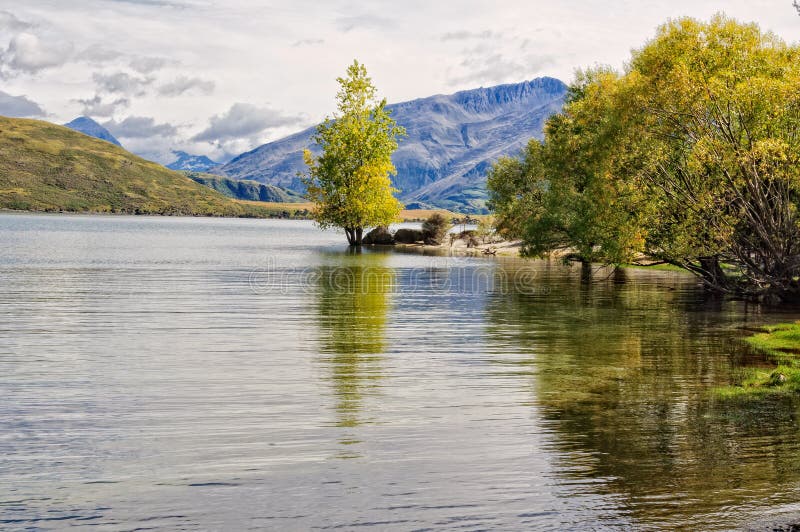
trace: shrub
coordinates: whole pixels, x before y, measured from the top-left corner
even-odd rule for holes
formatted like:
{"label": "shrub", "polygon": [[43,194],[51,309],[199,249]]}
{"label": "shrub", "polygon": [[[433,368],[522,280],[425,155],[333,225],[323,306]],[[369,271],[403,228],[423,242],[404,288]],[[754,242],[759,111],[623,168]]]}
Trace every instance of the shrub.
{"label": "shrub", "polygon": [[395,243],[395,239],[386,226],[379,226],[372,230],[363,237],[363,244],[368,245],[392,245]]}
{"label": "shrub", "polygon": [[439,213],[433,213],[422,225],[423,240],[426,244],[433,245],[440,245],[444,238],[450,228],[450,225],[444,216]]}
{"label": "shrub", "polygon": [[394,236],[395,242],[405,244],[410,244],[425,240],[424,239],[423,233],[421,230],[413,229],[401,228],[403,229],[398,229]]}

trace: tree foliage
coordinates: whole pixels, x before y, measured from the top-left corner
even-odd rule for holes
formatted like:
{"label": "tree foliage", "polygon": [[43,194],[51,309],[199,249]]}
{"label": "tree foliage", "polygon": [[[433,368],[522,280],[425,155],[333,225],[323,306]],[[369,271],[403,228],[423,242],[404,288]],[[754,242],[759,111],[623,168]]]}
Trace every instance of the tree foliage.
{"label": "tree foliage", "polygon": [[318,126],[314,140],[322,149],[322,154],[316,158],[309,149],[304,151],[304,158],[310,174],[304,178],[308,198],[317,204],[314,216],[321,227],[344,227],[350,245],[360,245],[364,228],[390,224],[396,219],[403,205],[392,195],[396,190],[392,186],[389,176],[396,173],[391,157],[398,145],[398,138],[405,135],[405,130],[396,124],[386,109],[386,100],[377,100],[376,91],[364,65],[354,61],[347,71],[346,77],[337,79],[340,89],[337,95],[337,113]]}
{"label": "tree foliage", "polygon": [[584,260],[614,263],[631,262],[644,255],[682,267],[700,276],[709,288],[720,291],[753,294],[771,292],[785,296],[799,291],[796,278],[800,273],[800,100],[800,48],[787,45],[772,34],[718,15],[706,24],[689,18],[671,21],[660,28],[655,38],[635,53],[623,74],[600,68],[578,74],[562,113],[547,122],[544,143],[532,141],[521,160],[500,159],[489,174],[491,204],[497,213],[499,230],[524,240],[526,255],[539,255],[562,248],[575,250]]}
{"label": "tree foliage", "polygon": [[450,222],[440,212],[434,212],[424,221],[421,228],[425,243],[431,245],[440,245],[451,227]]}

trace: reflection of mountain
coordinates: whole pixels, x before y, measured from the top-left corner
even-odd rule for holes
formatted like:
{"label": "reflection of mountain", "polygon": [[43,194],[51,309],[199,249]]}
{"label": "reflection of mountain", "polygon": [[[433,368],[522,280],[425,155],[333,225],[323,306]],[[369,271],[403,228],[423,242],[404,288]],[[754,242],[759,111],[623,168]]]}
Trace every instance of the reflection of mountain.
{"label": "reflection of mountain", "polygon": [[487,314],[489,343],[518,345],[520,357],[510,365],[525,369],[538,406],[542,411],[561,459],[558,468],[566,483],[588,486],[600,493],[623,496],[635,519],[669,527],[669,518],[684,523],[697,519],[698,528],[704,528],[703,517],[723,507],[758,501],[763,494],[775,494],[776,486],[800,483],[799,429],[795,422],[798,404],[784,398],[784,404],[749,408],[738,403],[733,409],[712,399],[710,388],[728,383],[732,370],[730,356],[744,349],[731,339],[731,328],[743,322],[738,303],[702,302],[692,280],[676,274],[670,281],[680,288],[670,293],[645,279],[650,272],[629,271],[626,276],[640,279],[626,283],[624,276],[609,277],[607,271],[582,280],[578,267],[573,270],[572,279],[553,274],[540,262],[534,278],[550,291],[526,296],[516,291],[490,298]]}
{"label": "reflection of mountain", "polygon": [[338,264],[321,267],[317,273],[319,281],[318,302],[318,319],[321,335],[321,351],[325,361],[330,367],[332,384],[337,400],[338,426],[353,427],[363,423],[359,416],[364,396],[372,391],[381,377],[380,361],[385,347],[384,338],[390,293],[394,283],[394,270],[382,266],[386,257],[378,254],[355,255],[341,255]]}

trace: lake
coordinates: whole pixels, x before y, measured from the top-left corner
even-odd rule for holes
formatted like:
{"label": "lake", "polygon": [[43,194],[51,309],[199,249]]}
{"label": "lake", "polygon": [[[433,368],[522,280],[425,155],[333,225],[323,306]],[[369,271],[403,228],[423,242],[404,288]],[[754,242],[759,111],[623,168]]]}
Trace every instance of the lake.
{"label": "lake", "polygon": [[706,299],[692,277],[678,272],[568,267],[555,262],[437,256],[395,251],[348,252],[343,236],[302,221],[4,214],[0,222],[0,529],[57,529],[90,525],[96,530],[376,529],[381,530],[589,529],[688,530],[733,529],[800,513],[800,432],[796,400],[733,404],[714,398],[712,388],[728,384],[739,367],[759,361],[742,343],[743,328],[795,318],[737,302]]}

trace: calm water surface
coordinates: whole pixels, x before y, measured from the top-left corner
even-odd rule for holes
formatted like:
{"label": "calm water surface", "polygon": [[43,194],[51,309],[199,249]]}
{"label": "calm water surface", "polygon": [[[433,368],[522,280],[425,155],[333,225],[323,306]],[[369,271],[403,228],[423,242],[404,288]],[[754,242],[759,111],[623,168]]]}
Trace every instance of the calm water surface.
{"label": "calm water surface", "polygon": [[348,253],[340,234],[319,231],[307,222],[172,218],[0,215],[0,529],[49,529],[90,526],[97,530],[514,529],[736,529],[760,519],[800,512],[800,446],[796,404],[787,400],[747,406],[714,401],[711,388],[729,383],[736,369],[755,358],[741,345],[742,327],[791,318],[739,303],[706,301],[691,277],[672,272],[634,271],[616,274],[513,259],[453,258],[394,252]]}

